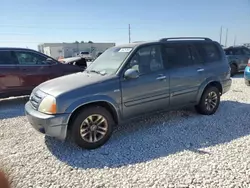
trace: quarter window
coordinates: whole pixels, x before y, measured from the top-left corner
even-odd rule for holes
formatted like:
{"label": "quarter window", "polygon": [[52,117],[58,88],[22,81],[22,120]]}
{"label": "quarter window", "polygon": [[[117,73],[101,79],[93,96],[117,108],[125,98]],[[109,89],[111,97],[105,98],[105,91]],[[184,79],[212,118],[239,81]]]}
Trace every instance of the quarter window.
{"label": "quarter window", "polygon": [[153,46],[148,46],[140,48],[132,58],[130,61],[129,65],[129,69],[130,68],[137,70],[140,74],[145,74],[158,71],[163,69],[164,68],[161,53],[161,46],[159,45],[151,45]]}
{"label": "quarter window", "polygon": [[216,45],[212,43],[202,43],[200,44],[195,44],[196,47],[200,55],[205,63],[208,63],[218,61],[221,59],[220,53]]}
{"label": "quarter window", "polygon": [[19,64],[24,65],[39,65],[46,64],[46,60],[47,58],[36,54],[31,52],[15,52],[16,56],[18,60]]}

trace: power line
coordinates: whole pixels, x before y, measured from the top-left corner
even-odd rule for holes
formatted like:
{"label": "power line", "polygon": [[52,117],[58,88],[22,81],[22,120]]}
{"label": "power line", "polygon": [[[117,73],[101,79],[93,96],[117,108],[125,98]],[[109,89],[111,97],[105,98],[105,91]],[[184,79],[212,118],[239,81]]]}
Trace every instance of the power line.
{"label": "power line", "polygon": [[[53,29],[70,29],[68,30],[77,29],[98,29],[96,30],[103,29],[109,29],[109,30],[111,29],[124,30],[128,28],[122,27],[113,27],[115,28],[109,27],[104,28],[106,27],[80,27],[70,26],[70,25],[66,27],[64,25],[63,27],[52,25],[54,26],[51,26],[50,30]],[[0,27],[5,28],[26,28],[24,29],[28,28],[30,29],[35,28],[33,29],[43,28],[43,29],[49,25],[43,25],[45,26],[39,25],[40,26],[36,25],[33,26],[29,25],[10,25],[0,24]]]}

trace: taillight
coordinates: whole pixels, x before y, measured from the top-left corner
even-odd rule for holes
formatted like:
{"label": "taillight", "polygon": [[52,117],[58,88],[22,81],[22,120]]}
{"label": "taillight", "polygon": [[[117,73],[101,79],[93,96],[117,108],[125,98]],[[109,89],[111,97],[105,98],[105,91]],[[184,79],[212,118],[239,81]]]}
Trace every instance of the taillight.
{"label": "taillight", "polygon": [[250,67],[250,60],[249,58],[247,66]]}

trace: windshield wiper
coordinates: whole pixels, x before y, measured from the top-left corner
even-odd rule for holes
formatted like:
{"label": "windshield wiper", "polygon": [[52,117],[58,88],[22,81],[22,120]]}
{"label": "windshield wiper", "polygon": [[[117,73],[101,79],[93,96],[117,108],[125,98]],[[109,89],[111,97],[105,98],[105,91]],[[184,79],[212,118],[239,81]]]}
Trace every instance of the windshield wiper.
{"label": "windshield wiper", "polygon": [[86,72],[93,72],[101,75],[105,75],[106,73],[103,71],[89,70]]}

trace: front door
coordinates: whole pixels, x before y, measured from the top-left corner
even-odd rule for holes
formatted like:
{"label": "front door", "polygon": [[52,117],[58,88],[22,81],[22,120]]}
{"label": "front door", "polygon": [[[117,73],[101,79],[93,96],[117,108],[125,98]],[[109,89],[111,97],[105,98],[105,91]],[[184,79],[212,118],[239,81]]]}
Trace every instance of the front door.
{"label": "front door", "polygon": [[6,97],[18,94],[18,92],[22,92],[20,89],[19,71],[18,72],[17,62],[16,62],[12,52],[8,50],[0,50],[0,96]]}
{"label": "front door", "polygon": [[185,44],[171,43],[173,44],[168,44],[164,45],[164,52],[166,61],[170,71],[170,107],[176,108],[184,106],[193,104],[196,102],[197,98],[198,91],[201,84],[204,80],[203,79],[204,65],[195,62],[192,49],[194,49],[191,45]]}
{"label": "front door", "polygon": [[61,74],[59,69],[58,71],[57,68],[57,64],[52,62],[52,61],[47,62],[47,57],[31,51],[25,51],[19,50],[14,52],[18,61],[18,65],[20,73],[20,80],[22,88],[27,91],[27,94],[35,87],[44,82],[57,76],[55,75],[57,74]]}
{"label": "front door", "polygon": [[126,80],[122,76],[121,81],[122,96],[123,116],[125,119],[153,111],[160,110],[164,108],[167,109],[169,106],[169,73],[165,68],[161,53],[162,49],[161,45],[149,45],[140,48],[136,51],[127,65],[126,70],[130,68],[136,69],[140,75],[137,79]]}

